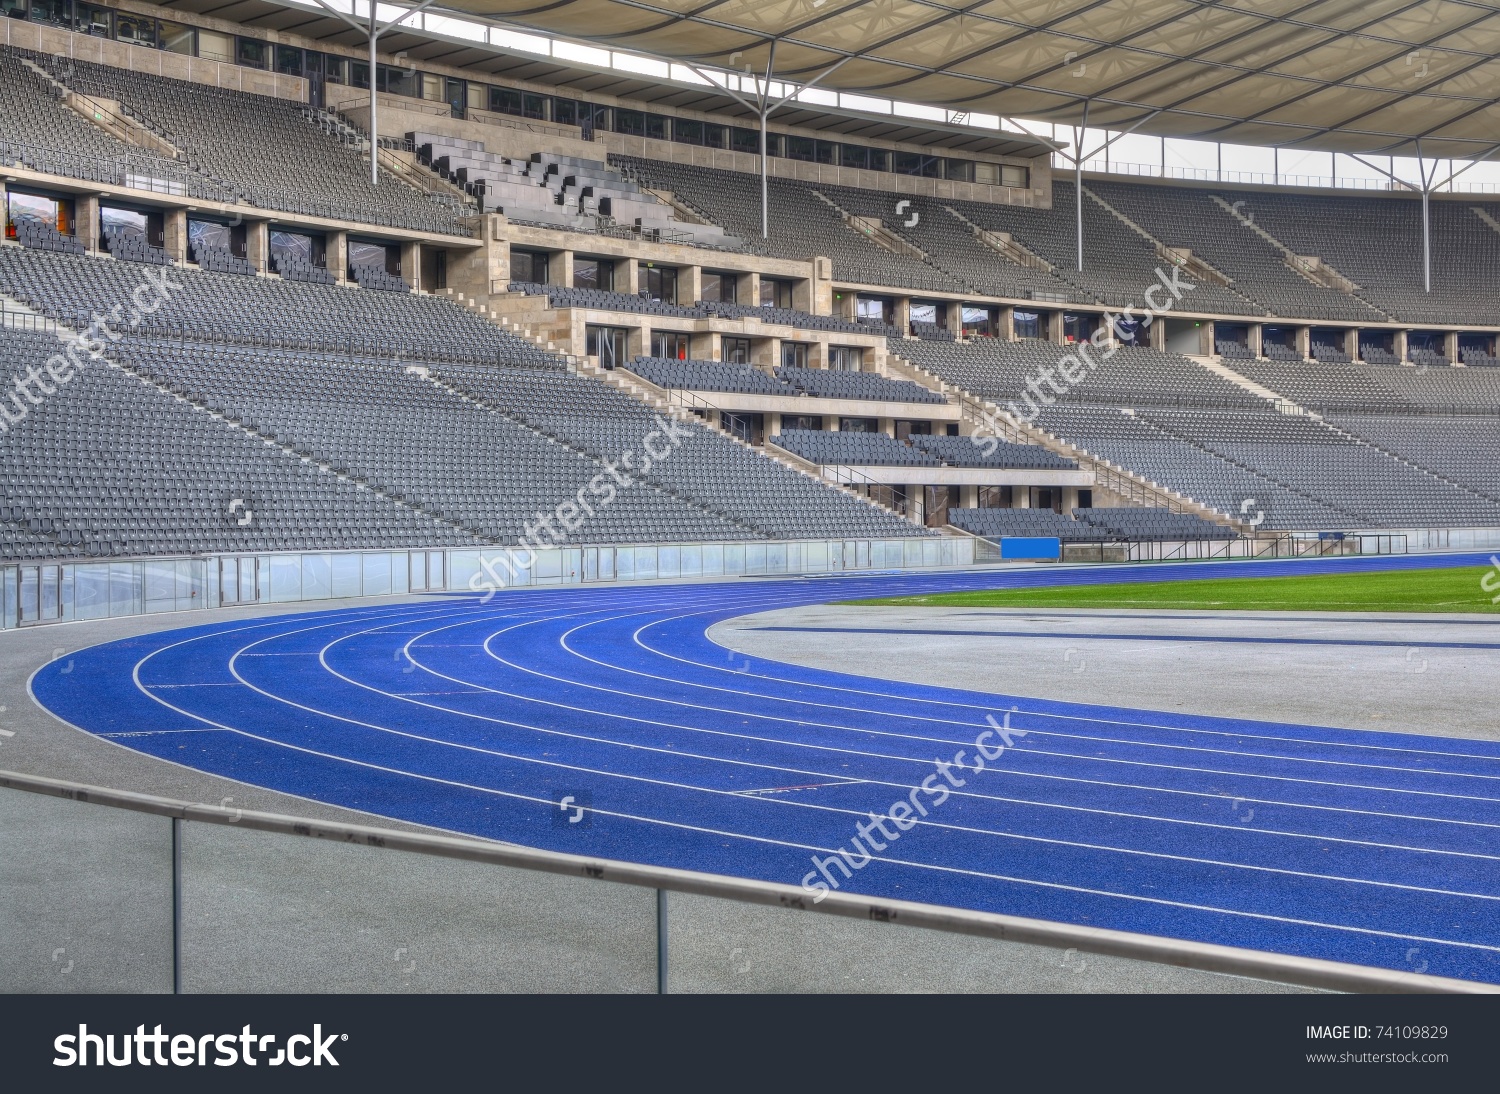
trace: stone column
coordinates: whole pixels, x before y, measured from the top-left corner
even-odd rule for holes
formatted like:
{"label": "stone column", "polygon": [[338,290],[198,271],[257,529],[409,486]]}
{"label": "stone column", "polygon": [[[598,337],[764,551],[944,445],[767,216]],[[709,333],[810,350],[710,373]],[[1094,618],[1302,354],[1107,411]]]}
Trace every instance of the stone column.
{"label": "stone column", "polygon": [[348,234],[343,231],[329,231],[325,238],[325,267],[342,283],[348,279]]}
{"label": "stone column", "polygon": [[164,249],[170,260],[180,264],[188,261],[188,220],[186,210],[179,208],[165,210],[164,219]]}

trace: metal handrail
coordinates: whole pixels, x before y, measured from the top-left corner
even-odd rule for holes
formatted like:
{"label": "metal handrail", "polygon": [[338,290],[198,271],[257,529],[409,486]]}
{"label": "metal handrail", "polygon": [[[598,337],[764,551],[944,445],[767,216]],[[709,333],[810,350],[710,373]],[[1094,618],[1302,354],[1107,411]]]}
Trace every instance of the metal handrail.
{"label": "metal handrail", "polygon": [[0,787],[187,821],[440,857],[753,904],[1088,953],[1339,992],[1500,994],[1497,985],[1009,915],[833,892],[816,904],[797,886],[555,852],[475,839],[410,832],[206,805],[0,770]]}

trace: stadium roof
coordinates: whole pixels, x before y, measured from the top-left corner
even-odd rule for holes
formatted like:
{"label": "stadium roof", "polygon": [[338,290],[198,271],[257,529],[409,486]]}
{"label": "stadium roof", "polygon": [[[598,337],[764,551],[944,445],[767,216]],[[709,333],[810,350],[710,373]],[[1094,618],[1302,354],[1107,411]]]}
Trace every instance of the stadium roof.
{"label": "stadium roof", "polygon": [[1476,157],[1495,147],[1500,133],[1500,7],[1471,0],[985,0],[973,3],[932,0],[443,0],[445,6],[574,39],[730,69],[765,71],[775,42],[775,77],[806,82],[839,65],[818,82],[823,88],[1076,125],[1089,102],[1089,126],[1232,143],[1410,154],[1418,137],[1428,155]]}

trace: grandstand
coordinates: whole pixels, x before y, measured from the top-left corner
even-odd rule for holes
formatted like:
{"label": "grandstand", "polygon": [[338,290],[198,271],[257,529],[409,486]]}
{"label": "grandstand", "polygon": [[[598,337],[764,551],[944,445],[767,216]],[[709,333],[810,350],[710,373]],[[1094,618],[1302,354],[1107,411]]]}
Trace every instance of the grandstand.
{"label": "grandstand", "polygon": [[[1438,824],[1494,824],[1449,782],[1494,761],[1489,752],[1371,743],[1331,705],[1234,706],[1268,646],[1298,645],[1313,673],[1336,674],[1345,651],[1489,650],[1453,623],[1333,620],[1329,633],[1201,614],[1036,616],[1005,602],[924,630],[915,600],[1007,587],[1179,581],[1220,565],[1295,576],[1319,560],[1362,574],[1370,556],[1500,551],[1500,208],[1480,177],[1495,120],[1465,89],[1366,88],[1362,78],[1278,78],[1269,59],[1212,60],[1176,14],[1149,48],[1101,20],[1080,70],[1036,60],[1069,35],[986,14],[891,1],[922,28],[886,41],[850,11],[760,12],[767,38],[695,9],[656,27],[624,0],[588,0],[496,16],[470,0],[358,12],[288,0],[209,10],[4,0],[0,47],[0,640],[41,648],[42,625],[78,623],[80,676],[34,657],[0,710],[35,707],[151,762],[120,781],[147,787],[161,758],[215,791],[254,782],[282,812],[307,804],[485,839],[489,865],[527,847],[779,884],[787,862],[843,853],[845,805],[910,781],[909,765],[1024,708],[1035,750],[943,836],[869,887],[881,899],[942,902],[973,914],[1275,952],[1281,965],[1111,941],[1113,986],[1133,991],[1137,960],[1197,988],[1186,968],[1315,988],[1368,982],[1296,962],[1379,966],[1382,987],[1422,987],[1398,955],[1416,937],[1453,976],[1492,980],[1500,941],[1464,901],[1491,900],[1488,860],[1436,879],[1425,853],[1484,858]],[[1266,782],[1295,788],[1254,808],[1319,814],[1304,828],[1251,829],[1235,813]],[[603,788],[597,843],[550,814]],[[1137,661],[1084,680],[1083,642],[1130,649]],[[663,935],[667,892],[734,895],[643,872]],[[1398,774],[1323,790],[1327,769],[1357,766]],[[1270,158],[1268,173],[1207,168],[1209,153]],[[1328,176],[1288,177],[1291,153],[1327,157]],[[746,897],[779,911],[806,903],[794,888]],[[1442,817],[1389,801],[1385,794],[1440,796]],[[1364,48],[1411,38],[1376,15]],[[191,637],[132,617],[187,612]],[[1241,862],[1219,852],[1250,831],[1263,838]],[[1400,894],[1368,908],[1352,877]],[[1267,32],[1301,42],[1307,28],[1275,16]],[[1157,143],[1155,165],[1117,159]],[[1142,697],[1166,664],[1183,675]],[[1260,874],[1288,877],[1285,906]],[[1229,9],[1192,6],[1214,28]]]}

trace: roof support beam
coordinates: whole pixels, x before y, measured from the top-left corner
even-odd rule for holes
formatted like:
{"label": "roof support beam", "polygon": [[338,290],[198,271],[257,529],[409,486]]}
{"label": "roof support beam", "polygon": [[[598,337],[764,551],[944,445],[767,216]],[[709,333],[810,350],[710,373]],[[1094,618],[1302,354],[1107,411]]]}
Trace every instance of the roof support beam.
{"label": "roof support beam", "polygon": [[378,68],[377,49],[379,38],[387,31],[426,10],[436,0],[424,0],[397,18],[379,26],[377,20],[377,0],[369,0],[369,21],[367,27],[345,13],[337,10],[325,0],[315,0],[319,5],[344,22],[368,40],[369,64],[370,118],[369,122],[371,183],[378,186],[379,177],[378,82]]}

